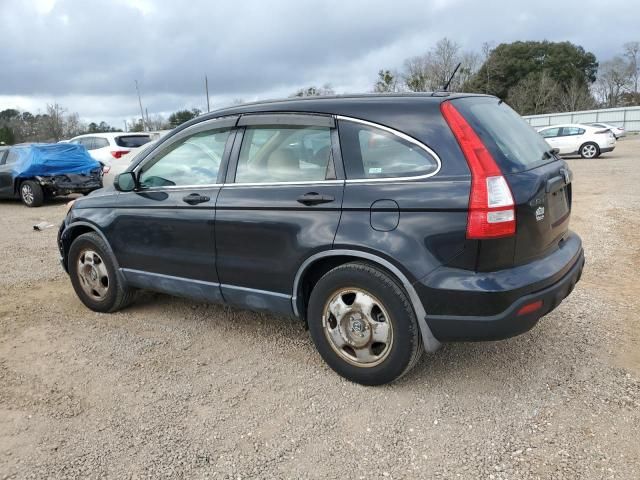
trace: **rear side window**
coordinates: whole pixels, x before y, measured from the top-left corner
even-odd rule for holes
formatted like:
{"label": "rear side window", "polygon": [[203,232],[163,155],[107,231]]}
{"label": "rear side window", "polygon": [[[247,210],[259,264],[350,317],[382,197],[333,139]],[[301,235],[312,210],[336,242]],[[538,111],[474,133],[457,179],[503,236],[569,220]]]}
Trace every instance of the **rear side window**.
{"label": "rear side window", "polygon": [[563,127],[562,130],[562,136],[566,136],[579,135],[583,134],[586,130],[576,127]]}
{"label": "rear side window", "polygon": [[327,179],[331,174],[333,164],[331,160],[331,140],[329,128],[319,127],[297,127],[293,126],[273,127],[261,127],[247,127],[243,137],[235,179],[235,183],[261,183],[311,181],[321,181]]}
{"label": "rear side window", "polygon": [[0,165],[4,165],[6,161],[7,150],[0,150]]}
{"label": "rear side window", "polygon": [[93,149],[103,148],[109,146],[109,143],[107,139],[98,137],[95,137],[94,140]]}
{"label": "rear side window", "polygon": [[128,135],[126,136],[120,136],[115,138],[115,141],[118,146],[126,148],[136,148],[141,146],[151,141],[151,137],[148,135]]}
{"label": "rear side window", "polygon": [[468,97],[450,100],[469,123],[489,150],[504,173],[514,173],[531,169],[556,159],[549,153],[550,147],[540,135],[521,117],[507,105],[499,99],[491,97]]}
{"label": "rear side window", "polygon": [[417,144],[385,130],[356,122],[345,120],[341,120],[339,124],[339,133],[343,159],[345,166],[347,179],[368,179],[421,176],[433,173],[438,169],[438,162],[431,154]]}

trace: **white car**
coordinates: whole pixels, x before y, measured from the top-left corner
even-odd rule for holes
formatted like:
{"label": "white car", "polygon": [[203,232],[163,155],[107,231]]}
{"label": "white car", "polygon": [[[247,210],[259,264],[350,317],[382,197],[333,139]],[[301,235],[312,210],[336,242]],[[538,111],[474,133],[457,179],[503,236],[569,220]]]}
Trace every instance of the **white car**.
{"label": "white car", "polygon": [[92,157],[104,165],[105,173],[108,173],[112,165],[121,163],[122,158],[129,153],[132,149],[137,148],[147,143],[152,140],[152,136],[147,132],[132,133],[116,132],[108,132],[106,133],[94,133],[82,135],[72,138],[67,142],[80,144],[84,146]]}
{"label": "white car", "polygon": [[558,150],[559,155],[573,155],[578,154],[583,158],[597,158],[600,154],[613,151],[616,144],[616,139],[611,130],[587,125],[577,124],[564,124],[540,128],[538,131],[551,147]]}
{"label": "white car", "polygon": [[626,132],[624,128],[625,127],[622,127],[610,124],[598,122],[599,123],[590,123],[586,124],[588,125],[601,128],[606,128],[610,129],[616,138],[617,139],[626,136]]}

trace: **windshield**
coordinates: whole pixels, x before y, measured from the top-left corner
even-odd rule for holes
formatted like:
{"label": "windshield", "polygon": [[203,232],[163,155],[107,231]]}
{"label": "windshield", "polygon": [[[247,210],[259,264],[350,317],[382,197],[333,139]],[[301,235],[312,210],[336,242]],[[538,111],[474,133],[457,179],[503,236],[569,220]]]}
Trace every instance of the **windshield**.
{"label": "windshield", "polygon": [[519,115],[507,105],[495,97],[467,97],[452,101],[455,106],[462,114],[482,140],[498,163],[503,173],[515,173],[531,169],[556,159],[550,152],[551,148],[539,134]]}

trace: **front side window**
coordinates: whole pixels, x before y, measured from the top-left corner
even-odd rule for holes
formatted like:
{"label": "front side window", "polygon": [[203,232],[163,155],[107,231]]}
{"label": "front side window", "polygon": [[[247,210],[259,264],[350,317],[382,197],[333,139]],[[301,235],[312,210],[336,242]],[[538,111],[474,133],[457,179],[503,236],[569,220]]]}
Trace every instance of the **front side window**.
{"label": "front side window", "polygon": [[218,174],[227,141],[231,131],[227,129],[201,132],[174,143],[148,164],[144,164],[140,178],[140,183],[143,188],[156,187],[198,185],[209,185],[217,183]]}
{"label": "front side window", "polygon": [[241,147],[235,179],[235,183],[262,183],[312,181],[321,181],[327,178],[332,166],[330,129],[325,127],[296,127],[292,126],[270,127],[246,127]]}
{"label": "front side window", "polygon": [[559,128],[549,128],[551,129],[546,129],[539,132],[542,137],[546,138],[550,138],[559,136]]}
{"label": "front side window", "polygon": [[438,165],[436,159],[428,152],[419,146],[394,134],[381,129],[350,121],[340,121],[339,130],[340,140],[346,171],[347,179],[366,179],[419,176],[436,172]]}

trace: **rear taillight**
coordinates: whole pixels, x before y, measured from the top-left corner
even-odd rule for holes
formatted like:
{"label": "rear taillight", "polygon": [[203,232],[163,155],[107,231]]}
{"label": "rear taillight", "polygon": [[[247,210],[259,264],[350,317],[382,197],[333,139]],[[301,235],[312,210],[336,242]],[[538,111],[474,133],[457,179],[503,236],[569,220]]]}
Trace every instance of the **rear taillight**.
{"label": "rear taillight", "polygon": [[516,230],[515,213],[515,207],[512,195],[506,180],[491,154],[470,125],[449,100],[441,104],[442,113],[458,142],[470,168],[472,180],[466,236],[470,239],[485,239],[505,237],[514,235]]}
{"label": "rear taillight", "polygon": [[118,159],[127,154],[128,153],[129,153],[128,151],[120,150],[118,151],[111,151],[111,155],[116,159]]}

